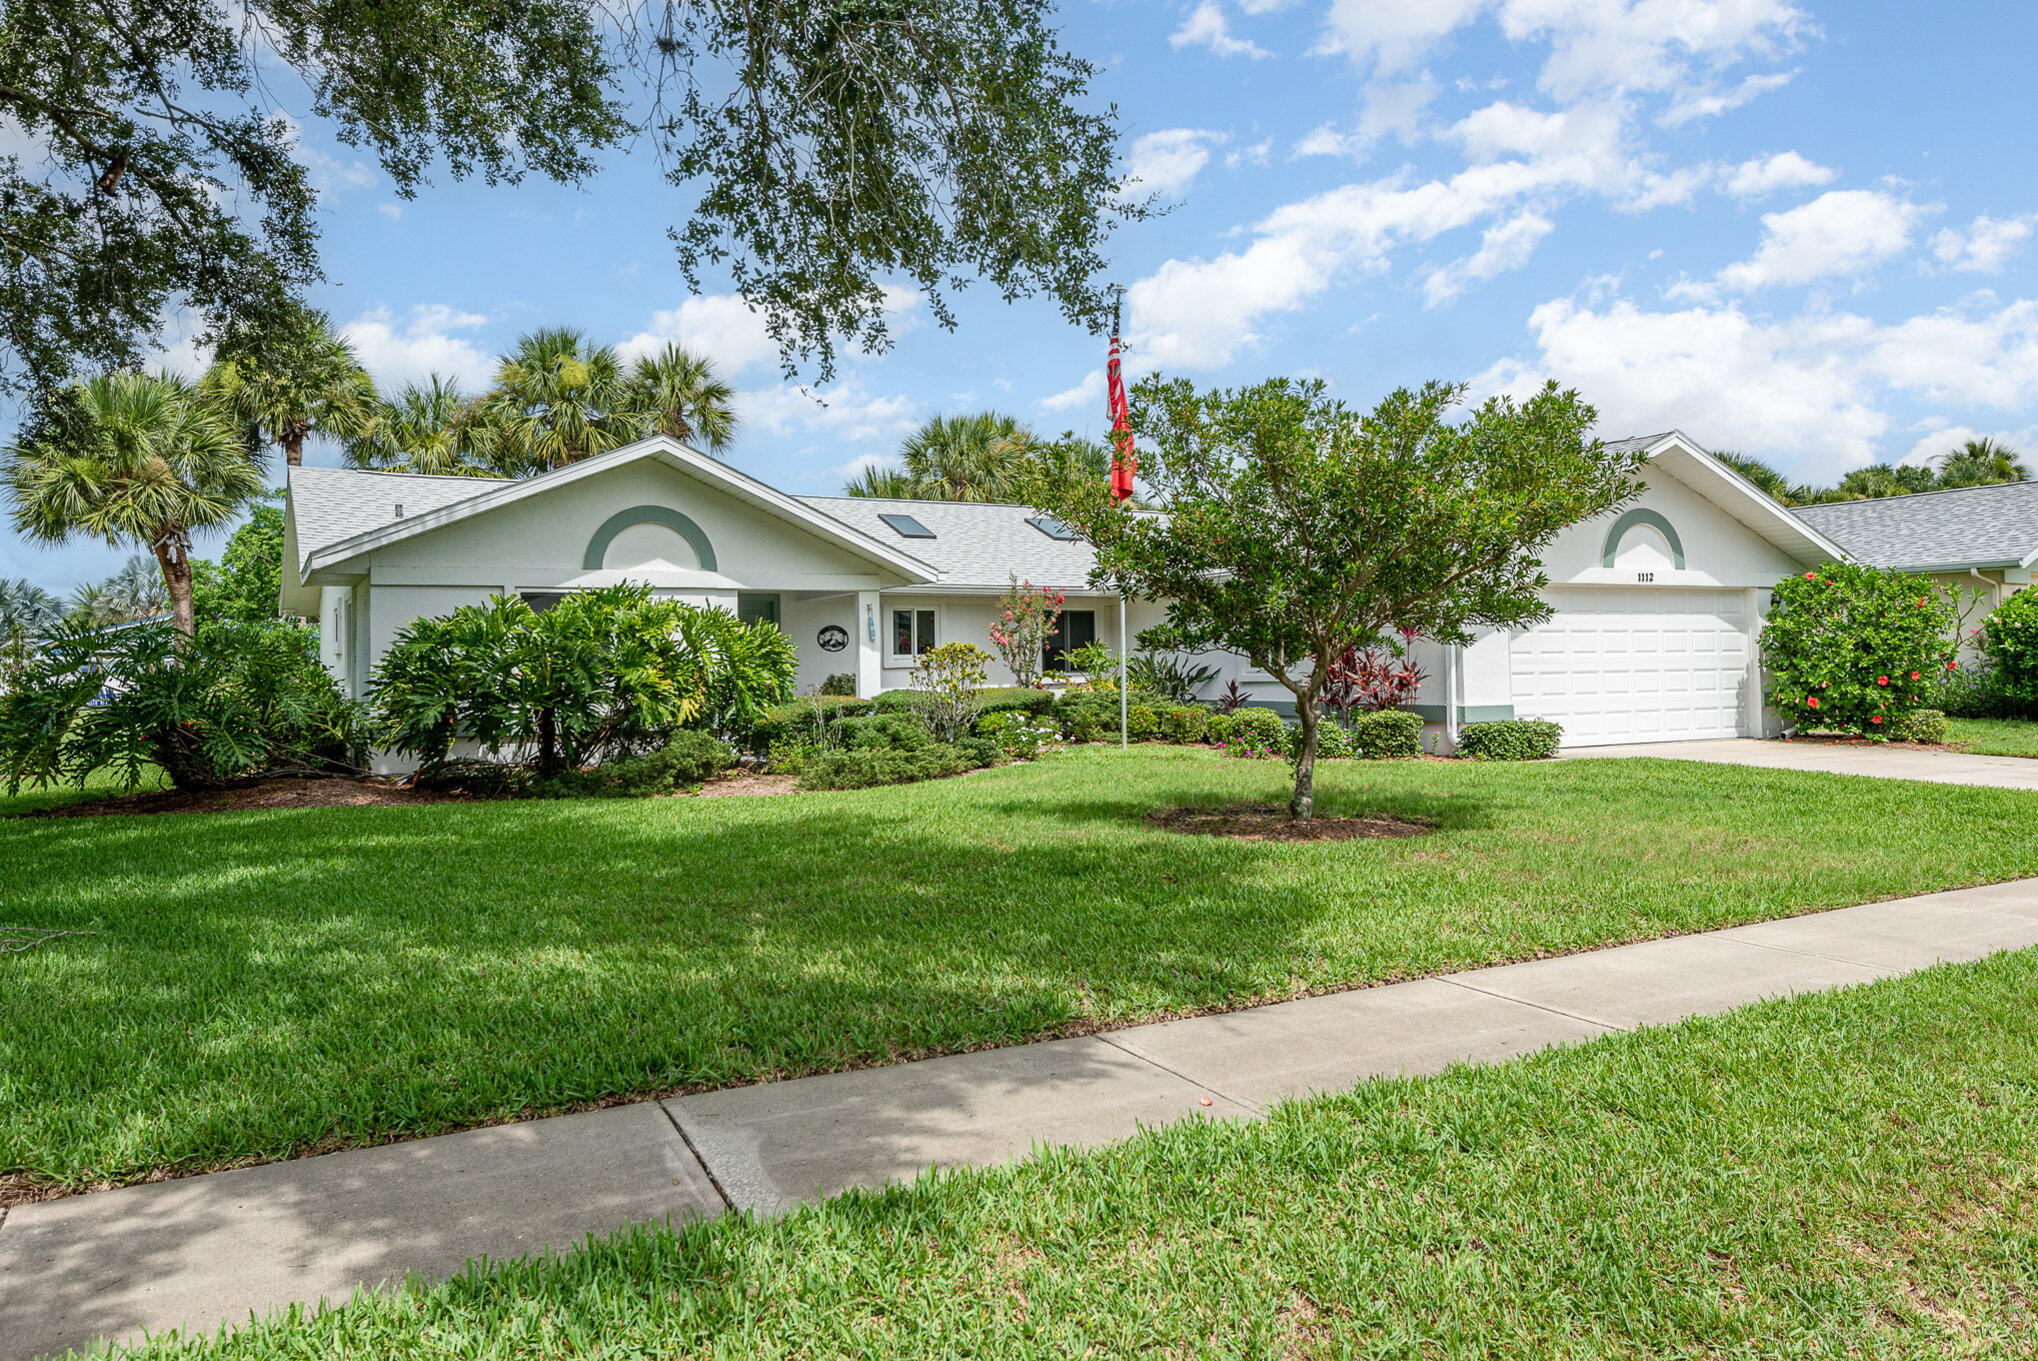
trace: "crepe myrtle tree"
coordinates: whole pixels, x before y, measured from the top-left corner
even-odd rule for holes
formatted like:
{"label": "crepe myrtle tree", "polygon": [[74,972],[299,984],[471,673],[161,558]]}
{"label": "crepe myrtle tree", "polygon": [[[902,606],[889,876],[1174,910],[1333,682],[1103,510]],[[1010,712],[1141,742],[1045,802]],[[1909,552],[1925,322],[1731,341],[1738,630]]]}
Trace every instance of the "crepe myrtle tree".
{"label": "crepe myrtle tree", "polygon": [[1548,617],[1538,551],[1566,526],[1616,508],[1636,494],[1641,455],[1613,452],[1588,435],[1597,413],[1576,394],[1550,384],[1524,402],[1494,396],[1461,420],[1450,419],[1466,388],[1445,381],[1393,392],[1366,415],[1326,396],[1323,382],[1275,379],[1237,390],[1205,390],[1155,374],[1134,388],[1131,415],[1142,479],[1168,509],[1163,516],[1112,505],[1102,485],[1037,488],[1043,508],[1077,529],[1096,547],[1094,582],[1133,596],[1167,601],[1169,628],[1184,647],[1219,647],[1245,655],[1292,692],[1301,729],[1290,814],[1310,818],[1322,695],[1340,657],[1394,633],[1464,644],[1473,626],[1519,627]]}

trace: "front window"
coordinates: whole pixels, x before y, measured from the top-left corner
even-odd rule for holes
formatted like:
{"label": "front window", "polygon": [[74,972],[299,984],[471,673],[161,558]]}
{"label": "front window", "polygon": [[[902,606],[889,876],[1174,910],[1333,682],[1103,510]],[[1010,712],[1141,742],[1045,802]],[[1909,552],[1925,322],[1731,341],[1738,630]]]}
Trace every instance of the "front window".
{"label": "front window", "polygon": [[922,655],[936,646],[935,611],[930,608],[918,609],[895,609],[892,613],[892,653],[896,656],[906,657]]}
{"label": "front window", "polygon": [[1059,617],[1054,631],[1046,639],[1043,649],[1042,670],[1047,671],[1069,671],[1067,655],[1070,651],[1096,642],[1096,616],[1093,610],[1065,610]]}

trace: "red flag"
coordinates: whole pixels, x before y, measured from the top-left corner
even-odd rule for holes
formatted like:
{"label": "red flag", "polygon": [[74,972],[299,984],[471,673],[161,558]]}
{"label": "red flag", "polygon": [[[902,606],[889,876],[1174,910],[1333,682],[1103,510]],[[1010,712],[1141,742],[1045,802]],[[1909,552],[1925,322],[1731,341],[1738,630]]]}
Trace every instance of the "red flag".
{"label": "red flag", "polygon": [[1129,404],[1121,372],[1118,305],[1114,303],[1113,327],[1107,370],[1107,401],[1112,430],[1111,494],[1115,502],[1122,502],[1133,495],[1133,480],[1138,468],[1133,437],[1129,423]]}

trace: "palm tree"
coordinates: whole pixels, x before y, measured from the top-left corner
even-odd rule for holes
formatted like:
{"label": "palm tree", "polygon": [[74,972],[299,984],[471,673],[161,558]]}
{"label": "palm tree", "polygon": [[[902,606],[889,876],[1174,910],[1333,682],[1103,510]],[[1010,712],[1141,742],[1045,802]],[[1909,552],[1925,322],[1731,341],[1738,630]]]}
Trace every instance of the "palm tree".
{"label": "palm tree", "polygon": [[901,467],[890,465],[868,465],[845,483],[844,495],[859,498],[894,499],[911,499],[915,497],[915,484],[911,476]]}
{"label": "palm tree", "polygon": [[658,355],[638,358],[629,375],[628,384],[631,405],[647,415],[647,433],[661,434],[718,456],[735,438],[739,422],[733,410],[734,388],[716,377],[712,361],[668,343]]}
{"label": "palm tree", "polygon": [[1782,474],[1767,462],[1752,456],[1732,451],[1716,451],[1714,457],[1783,506],[1800,504],[1793,494],[1793,489]]}
{"label": "palm tree", "polygon": [[936,416],[903,442],[900,450],[906,474],[912,480],[915,495],[925,499],[974,502],[1007,502],[1021,499],[1022,472],[1032,444],[1032,432],[1015,418],[992,411],[955,416]]}
{"label": "palm tree", "polygon": [[495,466],[516,477],[554,470],[641,438],[648,416],[635,402],[613,348],[590,345],[578,329],[544,328],[521,336],[512,350],[500,357],[494,386],[482,402],[475,442]]}
{"label": "palm tree", "polygon": [[0,682],[19,674],[33,657],[40,645],[64,619],[63,604],[54,594],[24,579],[0,580]]}
{"label": "palm tree", "polygon": [[281,444],[289,467],[301,466],[304,440],[315,434],[343,440],[360,435],[374,414],[377,400],[374,385],[348,342],[333,329],[329,316],[319,310],[297,307],[284,327],[266,334],[260,348],[244,353],[223,355],[201,381],[206,392],[259,444]]}
{"label": "palm tree", "polygon": [[190,546],[192,531],[226,524],[263,491],[262,472],[236,431],[193,386],[173,376],[118,372],[90,378],[67,389],[67,408],[35,424],[34,431],[10,447],[0,465],[17,530],[31,539],[56,545],[82,535],[142,547],[152,552],[162,573],[177,628],[188,636],[194,632]]}
{"label": "palm tree", "polygon": [[1954,488],[2030,481],[2030,473],[2019,452],[1992,438],[1984,437],[1965,441],[1959,448],[1938,457],[1938,486]]}
{"label": "palm tree", "polygon": [[407,382],[390,400],[380,402],[364,429],[347,443],[343,454],[350,466],[433,475],[489,476],[488,470],[480,466],[477,406],[454,381],[431,373],[425,386]]}

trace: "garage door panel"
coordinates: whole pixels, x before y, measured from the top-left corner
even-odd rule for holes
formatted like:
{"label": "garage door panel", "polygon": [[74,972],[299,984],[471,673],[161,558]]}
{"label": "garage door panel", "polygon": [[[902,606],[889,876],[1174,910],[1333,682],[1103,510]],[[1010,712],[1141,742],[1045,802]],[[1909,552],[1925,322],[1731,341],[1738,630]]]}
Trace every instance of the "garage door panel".
{"label": "garage door panel", "polygon": [[1556,613],[1549,622],[1514,637],[1511,653],[1515,712],[1525,718],[1551,718],[1563,724],[1567,746],[1739,736],[1752,669],[1739,592],[1577,589],[1552,591],[1550,598]]}

